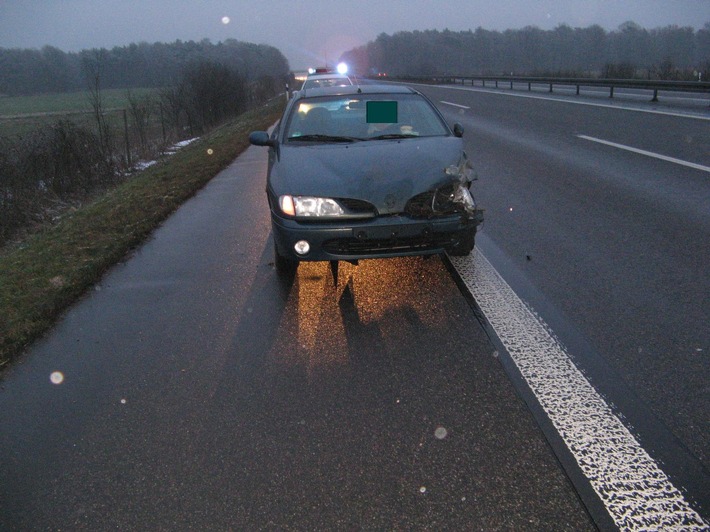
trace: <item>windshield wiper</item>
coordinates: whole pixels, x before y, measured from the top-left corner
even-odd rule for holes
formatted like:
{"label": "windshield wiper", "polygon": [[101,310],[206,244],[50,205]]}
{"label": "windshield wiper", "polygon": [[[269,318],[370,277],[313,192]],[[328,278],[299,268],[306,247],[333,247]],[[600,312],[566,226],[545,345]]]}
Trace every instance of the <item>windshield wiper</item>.
{"label": "windshield wiper", "polygon": [[417,138],[419,135],[407,134],[392,133],[390,134],[385,134],[377,136],[367,138],[366,140],[379,140],[394,139]]}
{"label": "windshield wiper", "polygon": [[356,137],[340,136],[329,135],[321,134],[307,134],[309,135],[294,136],[288,137],[288,140],[293,141],[301,141],[324,142],[352,142],[364,140]]}

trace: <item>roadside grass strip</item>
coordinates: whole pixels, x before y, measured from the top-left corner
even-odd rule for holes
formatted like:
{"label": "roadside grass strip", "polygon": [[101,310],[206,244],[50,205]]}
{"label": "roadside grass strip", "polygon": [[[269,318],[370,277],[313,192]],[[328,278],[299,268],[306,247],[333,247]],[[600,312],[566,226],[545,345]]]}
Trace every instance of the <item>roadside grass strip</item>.
{"label": "roadside grass strip", "polygon": [[469,257],[450,257],[451,262],[548,417],[607,510],[614,523],[622,530],[681,530],[694,531],[709,530],[709,526],[688,503],[683,496],[575,365],[564,348],[539,316],[520,299],[479,250],[475,249]]}
{"label": "roadside grass strip", "polygon": [[265,106],[248,112],[184,147],[177,153],[138,173],[92,202],[75,211],[66,213],[56,225],[44,228],[19,243],[0,250],[0,370],[33,341],[49,329],[63,312],[97,282],[105,272],[148,238],[153,230],[249,146],[248,136],[251,130],[265,129],[278,120],[284,105],[283,98],[278,98]]}

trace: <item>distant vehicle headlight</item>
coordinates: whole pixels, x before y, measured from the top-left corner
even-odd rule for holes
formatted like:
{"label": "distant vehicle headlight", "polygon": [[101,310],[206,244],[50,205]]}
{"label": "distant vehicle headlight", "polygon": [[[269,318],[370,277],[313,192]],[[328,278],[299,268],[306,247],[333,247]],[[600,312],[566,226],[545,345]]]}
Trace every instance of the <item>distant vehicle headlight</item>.
{"label": "distant vehicle headlight", "polygon": [[305,196],[296,196],[284,195],[279,198],[279,205],[284,214],[299,217],[335,217],[344,215],[345,213],[341,206],[334,200],[330,198],[326,198]]}
{"label": "distant vehicle headlight", "polygon": [[337,72],[340,74],[346,74],[348,71],[348,67],[346,63],[342,62],[337,65]]}

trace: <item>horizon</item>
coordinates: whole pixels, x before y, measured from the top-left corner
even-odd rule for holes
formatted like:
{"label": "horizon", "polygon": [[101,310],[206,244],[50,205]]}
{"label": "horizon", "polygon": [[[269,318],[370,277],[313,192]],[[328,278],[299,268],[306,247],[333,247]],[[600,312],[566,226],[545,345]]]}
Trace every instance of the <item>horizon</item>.
{"label": "horizon", "polygon": [[[243,43],[263,45],[276,47],[267,43],[253,43],[249,41],[244,41],[231,37],[220,40],[214,40],[208,37],[198,39],[182,39],[178,38],[171,41],[136,41],[108,47],[93,47],[76,50],[65,50],[50,44],[46,44],[38,47],[23,48],[19,47],[6,47],[0,46],[1,49],[41,50],[46,47],[54,48],[66,54],[80,54],[87,51],[104,49],[109,51],[113,49],[127,48],[131,46],[145,44],[149,45],[160,44],[170,45],[176,43],[187,43],[191,42],[198,43],[206,41],[213,45],[235,40]],[[451,31],[455,33],[463,33],[480,30],[502,33],[509,31],[521,31],[527,28],[534,28],[543,31],[554,31],[557,27],[566,26],[576,29],[584,29],[599,25],[595,23],[585,27],[571,26],[565,23],[560,23],[555,28],[545,29],[530,25],[519,28],[508,28],[504,30],[493,30],[480,26],[474,29],[465,30],[433,29],[411,30],[400,30],[390,33],[383,32],[390,36],[398,33],[417,32],[415,31],[426,32],[430,31],[437,32]],[[335,59],[326,61],[322,64],[312,64],[298,68],[294,68],[289,64],[290,70],[294,72],[305,71],[312,67],[321,67],[340,62],[343,55],[357,47],[365,46],[377,38],[371,40],[344,51]],[[644,31],[650,31],[678,25],[671,25],[649,28],[638,25]],[[610,30],[603,28],[607,34],[619,31],[620,27]],[[630,23],[638,24],[630,20],[622,24]],[[700,30],[693,29],[694,33]]]}
{"label": "horizon", "polygon": [[499,0],[495,2],[456,0],[437,2],[429,0],[389,0],[386,6],[375,0],[362,0],[356,8],[339,0],[277,1],[262,6],[225,0],[212,1],[207,5],[197,5],[186,0],[125,0],[117,5],[101,0],[18,0],[0,4],[0,48],[40,49],[48,45],[70,54],[98,48],[109,49],[143,43],[199,42],[206,39],[215,44],[230,39],[257,44],[265,44],[279,49],[288,60],[291,70],[301,70],[324,63],[335,63],[343,53],[371,42],[380,34],[421,31],[473,31],[479,27],[489,31],[519,30],[532,26],[547,32],[563,25],[578,29],[598,25],[610,33],[629,20],[648,30],[670,26],[689,27],[696,31],[705,27],[710,19],[710,11],[707,3],[690,0],[678,0],[671,3],[659,0]]}

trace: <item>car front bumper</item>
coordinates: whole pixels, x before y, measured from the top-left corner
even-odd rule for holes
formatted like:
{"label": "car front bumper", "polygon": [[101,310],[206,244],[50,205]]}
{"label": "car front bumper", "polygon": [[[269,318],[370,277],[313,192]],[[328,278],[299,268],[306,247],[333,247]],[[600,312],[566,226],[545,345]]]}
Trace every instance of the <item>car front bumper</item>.
{"label": "car front bumper", "polygon": [[[413,219],[407,216],[397,215],[359,220],[348,220],[325,222],[302,222],[279,216],[272,212],[272,224],[273,234],[279,254],[290,259],[304,261],[342,260],[349,261],[363,259],[438,254],[451,249],[468,236],[475,233],[480,220],[458,215],[428,219]],[[310,249],[307,254],[299,255],[294,250],[294,245],[301,240],[307,241]]]}

